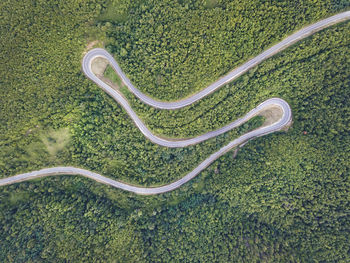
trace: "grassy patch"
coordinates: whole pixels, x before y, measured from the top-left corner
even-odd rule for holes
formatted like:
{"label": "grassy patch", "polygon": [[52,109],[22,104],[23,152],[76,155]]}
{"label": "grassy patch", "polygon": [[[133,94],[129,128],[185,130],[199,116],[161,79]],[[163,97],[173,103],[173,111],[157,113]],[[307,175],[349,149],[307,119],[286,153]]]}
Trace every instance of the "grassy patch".
{"label": "grassy patch", "polygon": [[120,87],[124,86],[123,82],[110,65],[107,65],[107,66],[104,72],[104,77],[108,78],[111,81],[115,84],[116,84]]}
{"label": "grassy patch", "polygon": [[111,21],[116,22],[123,22],[127,21],[128,17],[128,13],[129,5],[127,1],[123,0],[114,0],[109,2],[108,4],[97,20],[103,22],[107,22]]}
{"label": "grassy patch", "polygon": [[62,128],[58,130],[52,130],[50,131],[46,134],[41,137],[41,139],[45,146],[47,151],[53,158],[54,155],[55,157],[58,152],[62,151],[65,147],[70,141],[71,136],[70,135],[68,128]]}
{"label": "grassy patch", "polygon": [[217,6],[218,6],[218,0],[206,0],[204,4],[205,8],[209,9],[214,8]]}

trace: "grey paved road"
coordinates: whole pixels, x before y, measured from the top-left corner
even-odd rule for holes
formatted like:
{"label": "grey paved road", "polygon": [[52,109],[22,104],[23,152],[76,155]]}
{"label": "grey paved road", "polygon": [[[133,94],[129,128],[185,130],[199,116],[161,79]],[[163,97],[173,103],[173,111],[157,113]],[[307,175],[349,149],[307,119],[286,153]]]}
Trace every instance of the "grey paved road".
{"label": "grey paved road", "polygon": [[155,100],[144,94],[132,85],[130,81],[122,71],[117,63],[111,55],[103,49],[93,49],[85,55],[82,66],[84,73],[114,99],[121,104],[143,134],[154,143],[168,147],[183,147],[201,142],[208,139],[219,135],[242,124],[265,109],[272,107],[279,107],[282,111],[282,117],[274,123],[249,132],[234,140],[211,155],[201,163],[192,171],[180,179],[172,183],[159,187],[139,187],[119,182],[90,171],[73,167],[59,167],[47,168],[2,179],[0,179],[0,186],[11,184],[46,176],[59,175],[63,174],[72,175],[80,175],[108,185],[138,194],[150,195],[164,193],[176,189],[193,178],[218,158],[233,148],[244,144],[251,139],[271,133],[280,130],[289,125],[292,119],[291,110],[287,102],[279,98],[268,99],[249,112],[243,117],[233,122],[222,128],[193,138],[181,140],[168,140],[154,135],[145,125],[132,109],[127,101],[119,92],[115,90],[95,76],[91,69],[91,64],[94,59],[98,57],[106,58],[129,89],[132,92],[143,102],[157,108],[173,110],[187,106],[197,101],[218,89],[218,88],[238,77],[253,67],[270,57],[300,40],[326,27],[350,19],[350,10],[336,15],[313,24],[298,31],[285,39],[221,78],[217,81],[201,91],[185,99],[174,102],[163,102]]}
{"label": "grey paved road", "polygon": [[108,89],[108,85],[105,84],[94,75],[91,71],[91,63],[93,59],[99,57],[106,58],[129,89],[133,93],[142,101],[147,104],[156,108],[169,110],[172,109],[178,109],[189,105],[197,101],[218,89],[222,86],[233,80],[270,57],[276,54],[303,39],[325,28],[343,21],[350,19],[350,11],[346,11],[322,20],[311,25],[305,27],[289,36],[283,40],[237,68],[233,70],[201,91],[185,99],[173,102],[164,102],[155,100],[143,93],[135,87],[123,72],[116,61],[114,59],[105,49],[93,49],[86,54],[83,61],[83,70],[87,76],[102,88]]}

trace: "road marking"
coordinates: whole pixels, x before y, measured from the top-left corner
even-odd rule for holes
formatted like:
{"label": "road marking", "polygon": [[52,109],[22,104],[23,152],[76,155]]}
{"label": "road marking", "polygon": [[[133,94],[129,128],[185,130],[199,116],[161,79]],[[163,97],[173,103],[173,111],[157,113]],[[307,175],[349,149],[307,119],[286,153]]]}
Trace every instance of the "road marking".
{"label": "road marking", "polygon": [[298,31],[227,74],[201,91],[185,99],[174,102],[163,102],[152,99],[133,86],[112,56],[105,49],[94,49],[88,52],[84,57],[82,65],[84,73],[114,99],[123,106],[136,125],[144,135],[154,143],[167,147],[184,147],[201,142],[219,135],[232,129],[247,121],[269,107],[280,107],[283,112],[282,117],[277,121],[267,126],[264,126],[249,132],[232,141],[221,149],[211,155],[202,162],[193,170],[183,177],[172,183],[159,187],[140,187],[131,185],[111,179],[94,172],[74,167],[59,167],[47,168],[0,179],[0,186],[7,185],[42,177],[56,175],[80,175],[111,186],[138,194],[148,195],[164,193],[176,189],[196,176],[218,158],[233,148],[243,145],[250,140],[282,129],[290,124],[292,120],[292,115],[290,107],[287,102],[279,98],[272,98],[265,101],[249,112],[243,117],[235,121],[224,127],[193,138],[182,140],[168,140],[154,135],[145,125],[133,110],[125,98],[118,92],[102,81],[92,73],[91,64],[94,58],[101,57],[106,58],[117,73],[132,93],[145,103],[156,108],[172,110],[181,108],[189,105],[208,95],[229,82],[240,76],[263,61],[292,45],[298,41],[307,37],[325,28],[340,22],[350,19],[350,10],[322,20]]}

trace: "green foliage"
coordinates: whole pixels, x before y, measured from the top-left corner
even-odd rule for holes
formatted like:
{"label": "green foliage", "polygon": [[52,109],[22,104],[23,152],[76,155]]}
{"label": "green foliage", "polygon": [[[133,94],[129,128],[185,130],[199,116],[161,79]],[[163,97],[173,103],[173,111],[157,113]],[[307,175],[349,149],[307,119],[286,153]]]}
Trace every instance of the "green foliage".
{"label": "green foliage", "polygon": [[[99,24],[106,31],[107,37],[106,48],[114,54],[123,69],[134,84],[144,92],[163,100],[176,100],[187,96],[202,89],[232,69],[303,26],[312,22],[328,16],[346,6],[332,0],[314,1],[265,1],[257,0],[243,1],[237,0],[233,1],[223,0],[219,1],[209,0],[195,1],[191,0],[179,1],[168,0],[158,1],[144,0],[146,1],[125,1],[120,5],[122,10],[128,10],[128,19],[123,21],[117,20]],[[113,9],[106,8],[106,13]]]}
{"label": "green foliage", "polygon": [[[1,191],[0,214],[1,225],[0,238],[0,258],[1,262],[107,262],[134,262],[143,257],[141,234],[135,231],[135,227],[131,222],[131,217],[129,213],[118,207],[108,199],[95,195],[81,182],[82,187],[71,187],[71,180],[63,177],[58,180],[47,180],[29,184],[25,183],[17,187],[11,186]],[[14,193],[18,197],[16,199],[22,198],[21,203],[13,198]],[[12,220],[15,215],[16,220]]]}
{"label": "green foliage", "polygon": [[103,12],[98,16],[97,20],[103,22],[123,22],[127,21],[128,17],[128,9],[129,1],[127,0],[111,0],[110,2],[109,0]]}
{"label": "green foliage", "polygon": [[52,156],[56,156],[57,153],[63,150],[70,140],[70,136],[69,131],[67,128],[62,128],[56,131],[53,130],[48,132],[48,134],[44,135],[42,135],[42,141],[44,144],[48,153]]}
{"label": "green foliage", "polygon": [[[263,63],[237,80],[197,103],[177,111],[159,111],[141,103],[122,87],[122,91],[137,112],[154,132],[163,136],[188,137],[221,127],[241,116],[264,100],[273,96],[285,98],[292,107],[294,122],[288,133],[277,133],[251,141],[240,150],[235,159],[232,152],[220,158],[193,180],[175,191],[159,196],[137,196],[80,177],[60,176],[26,182],[0,188],[0,262],[177,262],[181,261],[208,262],[349,262],[348,246],[349,218],[346,212],[349,206],[350,98],[349,67],[350,23],[346,22],[318,33]],[[255,118],[245,126],[204,143],[182,149],[169,149],[152,144],[143,137],[123,110],[109,97],[82,74],[80,63],[86,44],[96,32],[117,38],[108,44],[134,83],[143,90],[159,98],[178,98],[202,88],[225,72],[297,28],[349,6],[348,1],[231,1],[181,1],[168,3],[163,1],[115,2],[123,10],[127,10],[127,20],[100,22],[94,28],[93,23],[106,13],[106,7],[114,3],[90,1],[2,1],[0,5],[2,34],[0,38],[1,75],[0,86],[0,176],[4,177],[49,166],[72,165],[94,170],[112,178],[142,185],[158,185],[175,180],[197,166],[199,162],[241,133],[261,125],[263,118]],[[44,142],[53,149],[54,158],[50,156]],[[189,53],[182,64],[182,54]],[[57,141],[52,145],[49,138]]]}
{"label": "green foliage", "polygon": [[104,73],[104,77],[108,78],[110,80],[114,83],[118,85],[119,89],[120,88],[124,87],[124,85],[122,81],[119,76],[118,76],[110,65],[107,65],[107,66]]}
{"label": "green foliage", "polygon": [[218,6],[218,2],[220,1],[217,0],[206,0],[204,3],[204,7],[208,9],[213,8]]}

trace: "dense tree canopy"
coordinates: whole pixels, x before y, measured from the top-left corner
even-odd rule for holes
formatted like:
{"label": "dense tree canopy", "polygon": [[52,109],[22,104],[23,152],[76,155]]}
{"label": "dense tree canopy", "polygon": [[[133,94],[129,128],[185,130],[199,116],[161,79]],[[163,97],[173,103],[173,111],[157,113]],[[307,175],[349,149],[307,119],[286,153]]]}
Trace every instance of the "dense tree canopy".
{"label": "dense tree canopy", "polygon": [[[289,101],[293,111],[293,125],[287,133],[278,133],[259,138],[245,145],[234,159],[231,152],[220,158],[192,181],[173,192],[157,196],[138,196],[79,177],[63,176],[47,178],[0,188],[0,262],[166,262],[283,262],[288,261],[349,262],[349,198],[350,107],[349,66],[350,23],[346,22],[322,31],[284,51],[198,103],[177,111],[159,111],[144,105],[122,88],[133,107],[155,133],[172,137],[190,137],[220,127],[236,119],[267,98],[277,96]],[[49,166],[72,165],[96,171],[112,178],[142,185],[157,185],[167,183],[184,175],[210,154],[243,132],[261,124],[262,120],[257,118],[238,129],[198,145],[182,149],[169,149],[155,145],[144,138],[120,106],[82,74],[80,63],[86,46],[93,40],[103,41],[138,88],[158,98],[169,99],[183,97],[204,87],[221,75],[303,25],[349,8],[349,1],[129,1],[125,0],[111,1],[1,1],[0,72],[0,178]]]}
{"label": "dense tree canopy", "polygon": [[341,3],[332,0],[316,1],[265,1],[257,0],[243,1],[239,0],[177,1],[170,0],[158,1],[138,1],[114,0],[115,10],[112,3],[107,10],[107,14],[115,11],[125,19],[101,17],[107,22],[99,24],[107,33],[107,49],[114,53],[118,61],[134,83],[143,91],[161,99],[172,100],[181,98],[201,89],[235,67],[301,27],[331,14],[343,7]]}

